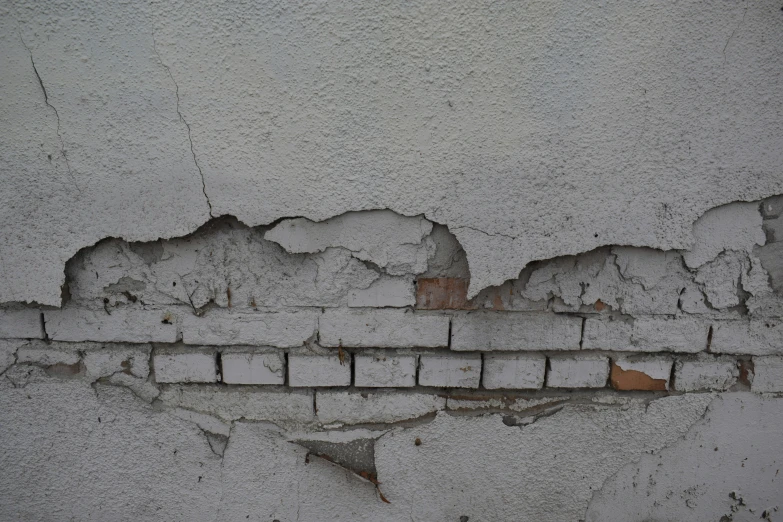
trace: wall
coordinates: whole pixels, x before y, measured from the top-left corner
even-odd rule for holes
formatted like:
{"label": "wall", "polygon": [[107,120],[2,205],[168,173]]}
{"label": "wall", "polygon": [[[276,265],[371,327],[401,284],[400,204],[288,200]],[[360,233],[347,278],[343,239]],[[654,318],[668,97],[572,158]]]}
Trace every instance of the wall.
{"label": "wall", "polygon": [[594,4],[531,2],[382,4],[42,3],[14,1],[0,6],[2,227],[0,248],[0,518],[12,520],[624,520],[781,520],[780,431],[783,424],[783,209],[780,5],[765,2]]}

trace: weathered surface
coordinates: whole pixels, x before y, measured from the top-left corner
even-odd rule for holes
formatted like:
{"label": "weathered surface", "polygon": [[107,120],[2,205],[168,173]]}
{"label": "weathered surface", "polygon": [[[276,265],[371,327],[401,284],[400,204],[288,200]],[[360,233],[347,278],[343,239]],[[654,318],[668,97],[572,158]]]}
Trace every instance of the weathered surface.
{"label": "weathered surface", "polygon": [[232,214],[248,225],[269,224],[282,217],[303,216],[318,222],[352,210],[387,209],[449,225],[466,251],[472,277],[470,294],[513,277],[530,261],[586,251],[607,244],[644,245],[662,249],[690,247],[693,222],[708,209],[736,200],[753,200],[783,192],[779,171],[783,125],[775,108],[781,104],[779,6],[771,0],[749,4],[612,4],[563,11],[555,4],[491,2],[459,6],[431,0],[412,11],[403,4],[307,3],[288,7],[270,3],[241,12],[213,2],[151,4],[61,3],[54,7],[18,0],[3,6],[2,61],[9,80],[2,85],[3,147],[3,223],[0,301],[30,301],[58,305],[65,261],[82,248],[108,236],[144,240],[186,235],[212,216]]}
{"label": "weathered surface", "polygon": [[690,520],[741,521],[778,520],[781,516],[783,488],[779,473],[783,443],[778,431],[781,422],[780,399],[765,398],[745,393],[723,395],[711,403],[705,418],[691,428],[682,439],[654,454],[645,454],[636,462],[629,464],[604,483],[592,498],[585,520],[592,522],[625,522],[631,520]]}

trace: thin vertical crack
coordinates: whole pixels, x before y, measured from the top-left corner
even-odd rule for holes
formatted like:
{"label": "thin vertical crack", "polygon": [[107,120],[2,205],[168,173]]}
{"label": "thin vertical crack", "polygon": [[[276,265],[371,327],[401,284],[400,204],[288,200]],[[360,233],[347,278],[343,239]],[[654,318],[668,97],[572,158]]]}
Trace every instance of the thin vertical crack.
{"label": "thin vertical crack", "polygon": [[727,49],[736,32],[743,25],[748,9],[747,3],[744,9],[742,18],[735,28],[732,32],[725,44],[722,52],[724,57],[723,64],[725,65],[727,61],[726,52]]}
{"label": "thin vertical crack", "polygon": [[209,210],[209,214],[211,218],[214,218],[212,205],[206,190],[205,178],[204,177],[203,172],[198,162],[193,143],[191,127],[184,117],[180,110],[180,102],[178,85],[172,73],[170,68],[162,59],[157,49],[156,41],[153,30],[152,36],[153,44],[153,49],[160,63],[166,70],[171,80],[175,86],[176,110],[180,120],[186,125],[190,148],[190,149],[195,165],[200,175],[202,187],[202,191],[205,197]]}
{"label": "thin vertical crack", "polygon": [[56,132],[60,145],[60,151],[65,161],[67,172],[78,192],[81,194],[82,192],[71,169],[64,144],[64,142],[60,132],[61,122],[58,110],[53,106],[49,100],[47,92],[41,77],[38,71],[33,57],[32,50],[28,47],[19,30],[19,37],[22,44],[29,54],[32,67],[44,97],[45,104],[52,109],[56,117]]}

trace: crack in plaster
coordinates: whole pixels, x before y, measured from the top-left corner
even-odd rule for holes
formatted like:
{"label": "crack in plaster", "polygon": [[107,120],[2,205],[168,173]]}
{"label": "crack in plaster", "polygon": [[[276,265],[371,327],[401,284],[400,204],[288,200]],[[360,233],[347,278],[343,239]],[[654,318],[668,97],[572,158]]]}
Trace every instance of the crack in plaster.
{"label": "crack in plaster", "polygon": [[64,159],[66,165],[66,169],[75,187],[80,194],[82,194],[81,188],[79,186],[72,171],[66,151],[60,130],[61,126],[61,122],[59,113],[55,106],[49,101],[49,97],[41,77],[35,63],[32,51],[27,45],[22,36],[20,30],[19,37],[21,42],[30,55],[30,61],[35,75],[44,97],[45,104],[52,109],[56,117],[56,132],[60,145],[60,152]]}
{"label": "crack in plaster", "polygon": [[192,138],[191,126],[184,117],[180,110],[180,105],[179,88],[170,68],[162,59],[158,51],[154,31],[152,32],[153,48],[154,52],[160,63],[166,70],[171,80],[175,85],[176,111],[180,119],[186,127],[187,131],[190,148],[194,163],[199,173],[202,186],[202,190],[208,206],[210,218],[214,218],[213,209],[210,199],[207,193],[204,175],[196,155]]}

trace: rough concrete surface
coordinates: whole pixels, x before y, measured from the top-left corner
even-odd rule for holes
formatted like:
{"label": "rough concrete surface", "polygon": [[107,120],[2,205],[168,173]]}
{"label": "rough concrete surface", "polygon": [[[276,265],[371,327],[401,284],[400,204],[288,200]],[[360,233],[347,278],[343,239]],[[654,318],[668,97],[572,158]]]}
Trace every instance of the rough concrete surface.
{"label": "rough concrete surface", "polygon": [[59,305],[64,264],[80,249],[109,236],[143,241],[186,235],[213,216],[232,215],[252,227],[296,215],[319,222],[350,210],[387,209],[447,225],[466,250],[472,276],[470,294],[516,276],[528,262],[615,244],[671,249],[690,247],[694,222],[709,209],[734,201],[749,201],[783,192],[781,124],[783,45],[779,4],[771,0],[743,3],[647,2],[571,5],[543,2],[447,2],[360,4],[350,2],[238,5],[202,1],[182,3],[61,2],[57,4],[12,0],[2,6],[2,167],[3,171],[0,300]]}

